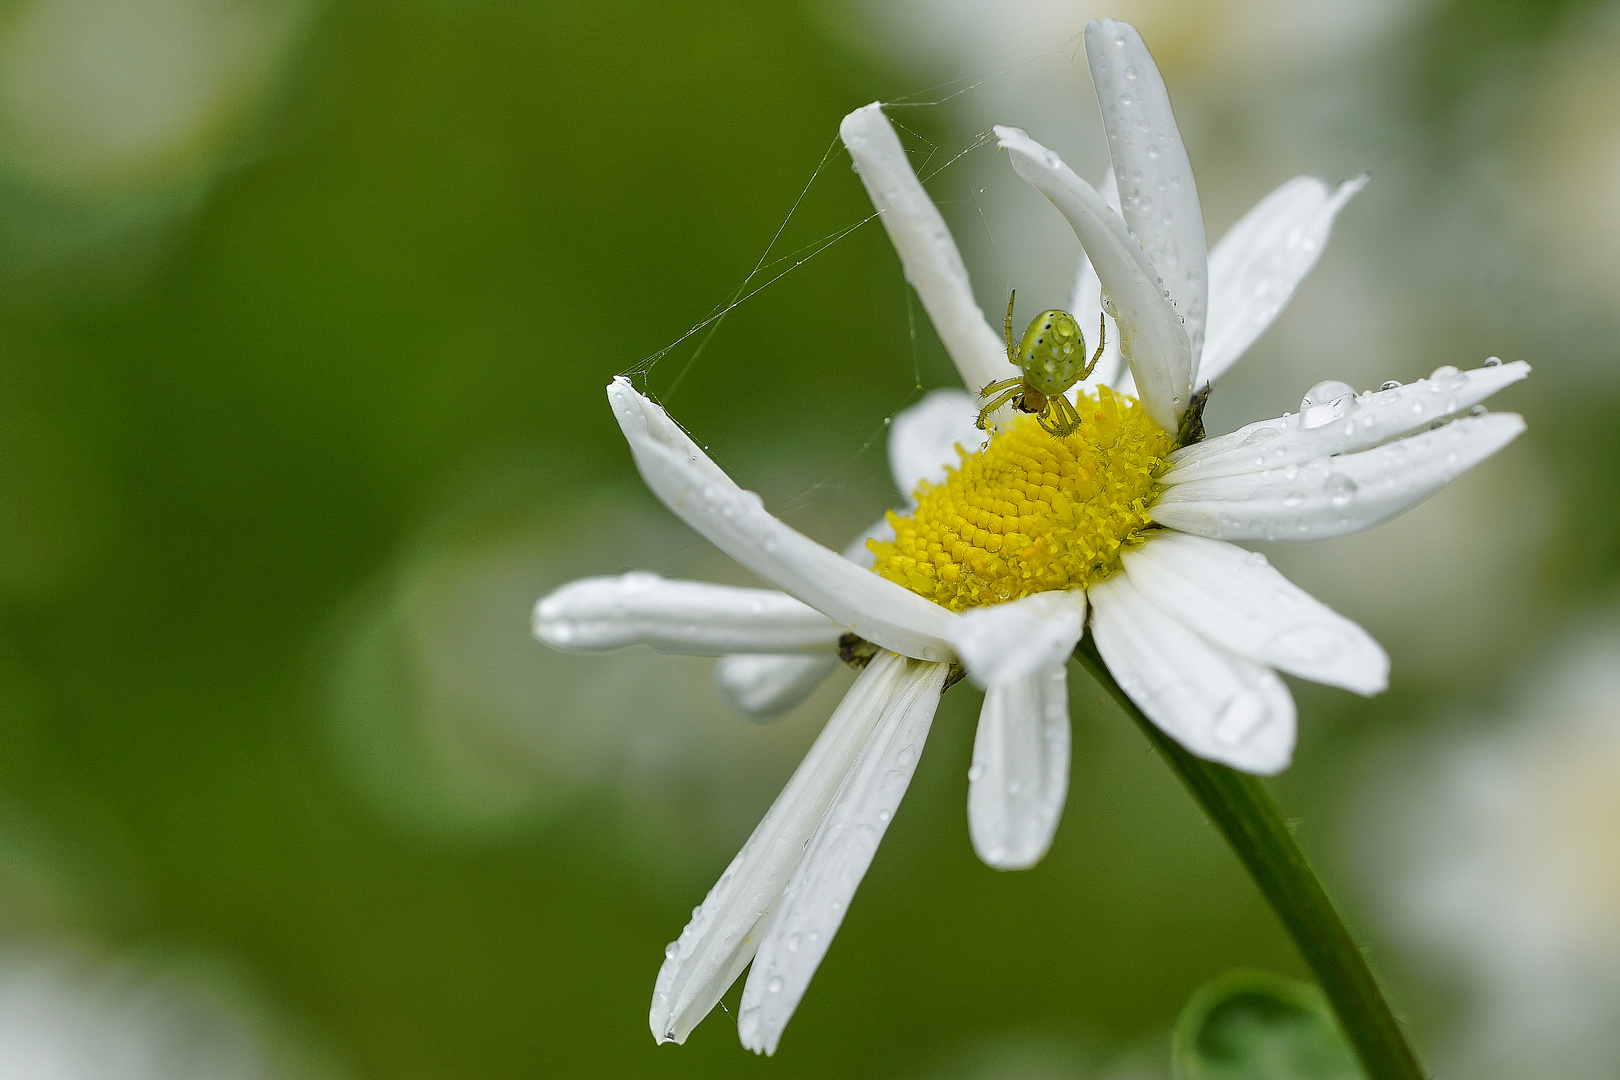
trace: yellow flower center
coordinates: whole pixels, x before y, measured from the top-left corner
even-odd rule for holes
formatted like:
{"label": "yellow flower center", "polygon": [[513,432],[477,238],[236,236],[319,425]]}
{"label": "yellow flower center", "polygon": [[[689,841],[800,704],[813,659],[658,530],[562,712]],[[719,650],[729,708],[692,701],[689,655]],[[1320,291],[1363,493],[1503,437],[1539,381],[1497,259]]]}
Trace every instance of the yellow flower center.
{"label": "yellow flower center", "polygon": [[961,463],[940,486],[923,483],[915,494],[919,507],[909,516],[887,515],[896,535],[894,542],[867,541],[876,558],[874,571],[954,611],[996,603],[1044,591],[1086,588],[1116,571],[1122,549],[1139,542],[1167,455],[1174,447],[1174,437],[1157,426],[1135,400],[1100,386],[1095,392],[1082,392],[1076,404],[1082,425],[1065,437],[1050,436],[1028,415],[1001,426],[985,449],[969,455],[958,447]]}

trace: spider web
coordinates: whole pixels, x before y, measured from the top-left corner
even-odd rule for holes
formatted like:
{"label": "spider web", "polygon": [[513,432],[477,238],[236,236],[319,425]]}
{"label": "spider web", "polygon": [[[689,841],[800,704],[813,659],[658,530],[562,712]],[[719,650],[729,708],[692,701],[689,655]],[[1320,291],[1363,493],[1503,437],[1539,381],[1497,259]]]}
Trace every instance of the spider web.
{"label": "spider web", "polygon": [[[962,99],[1047,60],[1079,61],[1083,31],[1057,46],[992,69],[936,84],[881,104],[911,160],[912,167],[947,220],[960,246],[972,241],[983,245],[983,259],[967,259],[978,286],[999,279],[1003,292],[1011,288],[1014,270],[1003,254],[983,196],[995,186],[1017,182],[988,128],[941,143],[922,134],[910,120],[921,110],[948,110]],[[714,308],[669,343],[620,372],[641,392],[667,409],[672,419],[724,466],[724,458],[682,422],[676,399],[699,363],[716,362],[709,348],[721,339],[729,315],[796,275],[827,251],[863,229],[882,229],[876,210],[806,240],[792,238],[809,202],[829,184],[855,182],[850,155],[835,133],[797,193],[752,268]],[[888,270],[897,286],[897,300],[903,297],[906,340],[909,346],[910,386],[889,400],[880,421],[842,457],[784,498],[766,499],[772,512],[780,516],[842,499],[854,491],[892,505],[895,496],[886,468],[874,469],[866,459],[876,449],[881,452],[894,417],[937,386],[960,386],[953,374],[930,385],[929,370],[950,368],[926,315],[891,251]],[[670,379],[659,391],[652,386],[654,372]],[[937,126],[949,131],[952,118],[947,114]],[[838,117],[828,116],[828,127],[836,129]]]}

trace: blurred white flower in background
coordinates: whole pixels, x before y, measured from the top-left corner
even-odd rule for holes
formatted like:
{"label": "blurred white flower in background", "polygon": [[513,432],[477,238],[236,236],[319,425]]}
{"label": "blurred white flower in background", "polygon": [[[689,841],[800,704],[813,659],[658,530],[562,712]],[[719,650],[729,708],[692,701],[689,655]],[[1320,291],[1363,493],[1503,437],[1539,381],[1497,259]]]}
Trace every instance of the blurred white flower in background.
{"label": "blurred white flower in background", "polygon": [[1355,814],[1357,848],[1392,929],[1439,970],[1462,979],[1469,1001],[1455,1032],[1448,1072],[1488,1080],[1591,1080],[1612,1076],[1620,1054],[1620,617],[1612,613],[1602,622],[1579,628],[1527,670],[1532,673],[1498,716],[1432,740],[1422,754],[1405,738],[1385,756],[1379,773],[1394,776],[1373,785]]}
{"label": "blurred white flower in background", "polygon": [[1500,144],[1500,163],[1515,183],[1512,205],[1542,254],[1545,266],[1565,285],[1611,303],[1620,297],[1620,10],[1611,6],[1549,43],[1535,59],[1529,83],[1513,98],[1518,104],[1518,124]]}
{"label": "blurred white flower in background", "polygon": [[168,222],[196,207],[218,171],[244,152],[239,137],[276,86],[308,12],[305,0],[23,0],[8,5],[0,20],[0,251],[7,268],[29,270],[78,253],[94,241],[129,237],[129,231]]}
{"label": "blurred white flower in background", "polygon": [[146,973],[133,965],[100,963],[70,952],[36,948],[0,953],[0,1076],[8,1080],[301,1080],[339,1075],[334,1067],[289,1048],[227,990],[195,979]]}

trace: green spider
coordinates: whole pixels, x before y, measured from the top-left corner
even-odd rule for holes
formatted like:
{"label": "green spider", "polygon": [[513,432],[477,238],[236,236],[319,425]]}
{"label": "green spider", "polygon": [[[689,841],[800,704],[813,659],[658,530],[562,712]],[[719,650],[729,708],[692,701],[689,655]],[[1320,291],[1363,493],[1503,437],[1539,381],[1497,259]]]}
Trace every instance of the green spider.
{"label": "green spider", "polygon": [[1015,289],[1010,296],[1004,328],[1009,361],[1020,369],[1020,376],[986,385],[978,395],[983,399],[993,398],[978,415],[977,426],[984,430],[990,413],[1010,401],[1020,411],[1035,415],[1042,428],[1054,436],[1067,436],[1079,426],[1080,418],[1064,392],[1092,373],[1105,347],[1105,320],[1099,318],[1099,344],[1088,362],[1086,358],[1086,343],[1076,320],[1069,313],[1055,309],[1042,312],[1028,326],[1021,345],[1015,348],[1011,334]]}

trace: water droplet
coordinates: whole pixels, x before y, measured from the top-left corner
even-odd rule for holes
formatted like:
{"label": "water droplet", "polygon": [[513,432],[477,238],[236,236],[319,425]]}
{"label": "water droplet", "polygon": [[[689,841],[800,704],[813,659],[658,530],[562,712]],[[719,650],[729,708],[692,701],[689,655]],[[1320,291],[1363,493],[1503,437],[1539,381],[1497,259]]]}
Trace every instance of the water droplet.
{"label": "water droplet", "polygon": [[1475,417],[1484,416],[1487,412],[1487,408],[1482,404],[1477,404],[1469,409],[1469,415]]}
{"label": "water droplet", "polygon": [[1293,629],[1280,636],[1277,642],[1284,652],[1302,661],[1314,663],[1328,659],[1340,649],[1340,636],[1328,627],[1310,626]]}
{"label": "water droplet", "polygon": [[1305,493],[1295,490],[1285,494],[1282,500],[1284,506],[1291,507],[1295,507],[1304,503],[1306,499]]}
{"label": "water droplet", "polygon": [[879,811],[877,816],[879,821],[885,824],[889,822],[892,816],[891,810],[884,809]]}
{"label": "water droplet", "polygon": [[970,782],[976,782],[982,779],[985,773],[985,768],[983,765],[975,764],[968,771],[968,778]]}
{"label": "water droplet", "polygon": [[1486,359],[1484,362],[1484,367],[1491,367],[1500,366],[1503,362],[1500,357],[1493,356]]}
{"label": "water droplet", "polygon": [[778,976],[770,979],[767,985],[767,989],[769,993],[779,993],[783,988],[784,984],[782,978]]}
{"label": "water droplet", "polygon": [[1300,412],[1300,426],[1307,429],[1317,428],[1340,418],[1356,407],[1354,388],[1338,380],[1324,380],[1309,389],[1302,401]]}
{"label": "water droplet", "polygon": [[1128,93],[1120,94],[1120,104],[1123,106],[1130,106],[1133,102],[1132,96]]}
{"label": "water droplet", "polygon": [[1241,690],[1224,704],[1217,714],[1214,733],[1219,741],[1231,745],[1243,742],[1270,719],[1265,700],[1256,692],[1249,690]]}
{"label": "water droplet", "polygon": [[1333,505],[1342,507],[1349,504],[1354,498],[1359,486],[1349,477],[1340,473],[1332,473],[1325,482],[1324,487]]}
{"label": "water droplet", "polygon": [[1135,80],[1139,77],[1137,70],[1133,65],[1129,65],[1125,68],[1124,73],[1125,77],[1129,80]]}
{"label": "water droplet", "polygon": [[1016,795],[1022,792],[1023,788],[1022,782],[1018,781],[1013,781],[1008,786],[1008,793],[1012,795]]}
{"label": "water droplet", "polygon": [[1400,388],[1403,384],[1397,380],[1389,380],[1381,384],[1380,390],[1387,391]]}
{"label": "water droplet", "polygon": [[1448,421],[1442,418],[1431,421],[1430,426],[1430,430],[1436,430],[1445,426]]}
{"label": "water droplet", "polygon": [[1263,566],[1268,564],[1268,560],[1266,556],[1259,552],[1249,552],[1244,561],[1249,565],[1254,566]]}
{"label": "water droplet", "polygon": [[664,951],[665,959],[674,959],[680,951],[678,942],[670,942]]}
{"label": "water droplet", "polygon": [[1467,377],[1457,367],[1450,365],[1444,365],[1435,369],[1430,376],[1431,384],[1430,388],[1432,392],[1441,392],[1454,391],[1467,383]]}
{"label": "water droplet", "polygon": [[786,946],[789,952],[797,952],[800,947],[803,935],[799,932],[795,932],[790,935],[786,941]]}
{"label": "water droplet", "polygon": [[1244,440],[1243,445],[1252,445],[1275,438],[1279,433],[1278,429],[1271,427],[1260,427],[1249,434]]}

